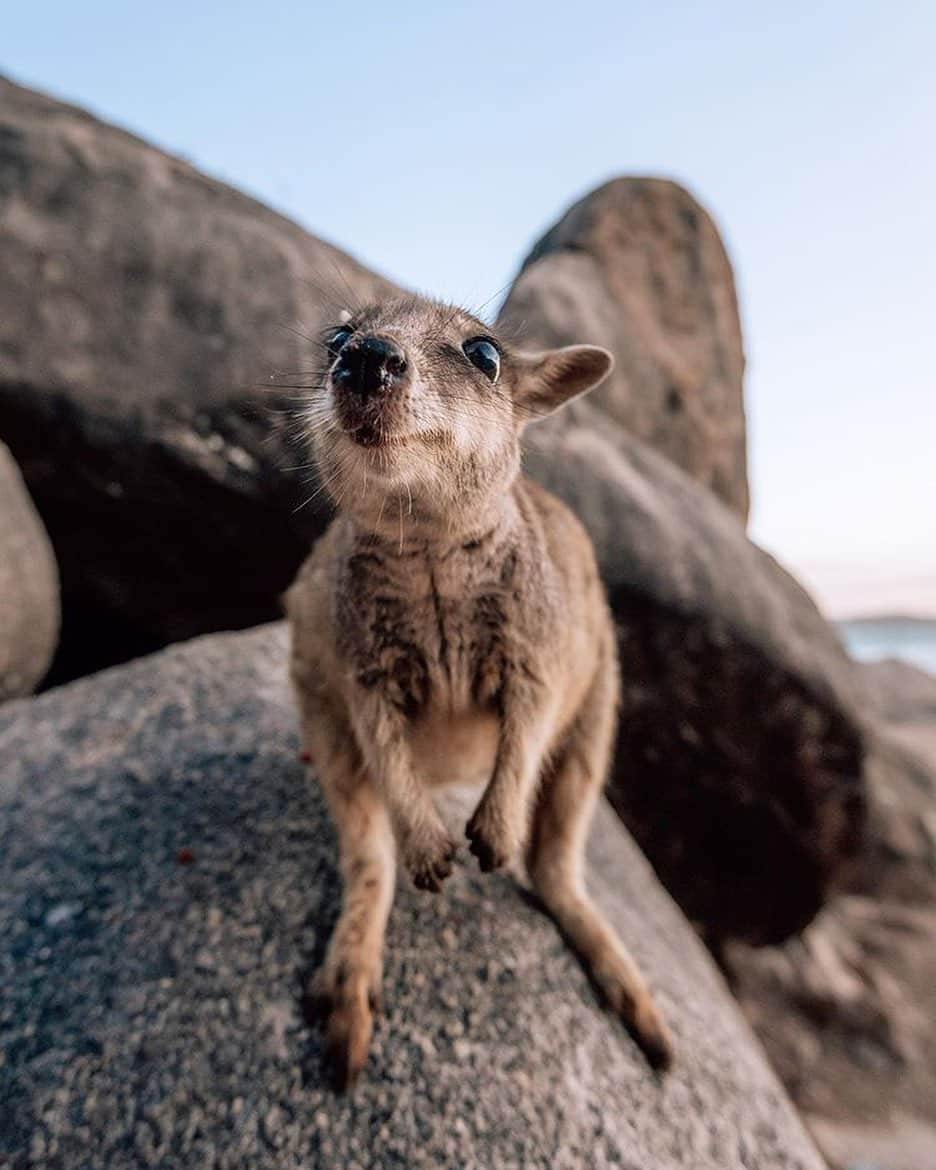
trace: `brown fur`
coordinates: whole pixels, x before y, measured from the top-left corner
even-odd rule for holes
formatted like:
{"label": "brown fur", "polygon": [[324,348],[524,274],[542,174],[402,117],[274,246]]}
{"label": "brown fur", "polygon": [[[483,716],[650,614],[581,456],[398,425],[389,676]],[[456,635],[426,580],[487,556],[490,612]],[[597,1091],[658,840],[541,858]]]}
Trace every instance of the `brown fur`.
{"label": "brown fur", "polygon": [[431,791],[438,785],[475,782],[484,790],[465,833],[484,871],[524,858],[532,885],[616,1013],[625,1021],[655,1066],[669,1063],[668,1032],[634,964],[585,891],[582,870],[583,844],[612,750],[619,690],[614,628],[588,536],[570,510],[519,472],[519,437],[525,423],[599,382],[611,368],[607,353],[584,345],[532,356],[512,351],[501,341],[501,375],[493,385],[462,353],[463,342],[491,331],[468,314],[416,298],[367,309],[347,323],[353,337],[387,337],[406,353],[406,372],[386,392],[365,401],[338,387],[333,363],[310,400],[306,421],[323,479],[339,507],[337,517],[305,563],[286,599],[293,633],[292,673],[301,713],[302,731],[339,830],[345,888],[343,910],[314,989],[328,1009],[328,1058],[339,1086],[352,1082],[366,1059],[381,982],[383,936],[393,894],[397,853],[417,888],[438,891],[449,874],[457,847],[436,810]]}

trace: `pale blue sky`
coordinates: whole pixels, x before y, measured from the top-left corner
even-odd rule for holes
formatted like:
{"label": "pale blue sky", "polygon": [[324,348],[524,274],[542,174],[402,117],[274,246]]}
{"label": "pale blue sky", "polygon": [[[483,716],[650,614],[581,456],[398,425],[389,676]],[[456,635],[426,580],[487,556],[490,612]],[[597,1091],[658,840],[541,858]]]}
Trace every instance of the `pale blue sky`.
{"label": "pale blue sky", "polygon": [[746,334],[754,537],[814,582],[833,610],[844,611],[873,578],[903,590],[908,605],[936,610],[936,3],[618,3],[610,2],[473,4],[360,2],[343,8],[312,4],[161,1],[158,5],[26,1],[5,7],[0,34],[0,72],[77,101],[255,194],[404,284],[470,303],[482,302],[508,281],[529,244],[576,197],[615,173],[663,174],[685,182],[718,219],[736,267]]}

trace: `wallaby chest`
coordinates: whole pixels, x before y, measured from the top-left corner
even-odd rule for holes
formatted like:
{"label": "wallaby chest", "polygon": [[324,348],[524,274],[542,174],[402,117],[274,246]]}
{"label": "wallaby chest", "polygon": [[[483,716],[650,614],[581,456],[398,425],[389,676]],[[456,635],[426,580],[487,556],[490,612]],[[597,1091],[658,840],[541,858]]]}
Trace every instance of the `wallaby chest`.
{"label": "wallaby chest", "polygon": [[367,689],[378,688],[412,720],[444,712],[454,715],[495,708],[519,611],[522,587],[521,556],[515,543],[489,539],[488,544],[473,541],[438,555],[420,549],[400,551],[369,547],[354,548],[345,559],[336,594],[336,622],[340,652],[357,684]]}

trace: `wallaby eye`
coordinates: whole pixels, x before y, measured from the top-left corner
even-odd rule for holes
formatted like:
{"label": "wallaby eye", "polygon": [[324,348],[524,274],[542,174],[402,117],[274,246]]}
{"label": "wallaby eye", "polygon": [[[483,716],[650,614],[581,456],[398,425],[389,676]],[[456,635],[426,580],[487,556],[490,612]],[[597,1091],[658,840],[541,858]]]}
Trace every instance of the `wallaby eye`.
{"label": "wallaby eye", "polygon": [[326,349],[332,357],[336,357],[353,334],[354,330],[347,326],[341,326],[332,330],[326,335],[325,340]]}
{"label": "wallaby eye", "polygon": [[462,347],[464,353],[468,360],[486,376],[492,383],[496,383],[500,372],[501,355],[495,343],[486,337],[478,337],[466,341]]}

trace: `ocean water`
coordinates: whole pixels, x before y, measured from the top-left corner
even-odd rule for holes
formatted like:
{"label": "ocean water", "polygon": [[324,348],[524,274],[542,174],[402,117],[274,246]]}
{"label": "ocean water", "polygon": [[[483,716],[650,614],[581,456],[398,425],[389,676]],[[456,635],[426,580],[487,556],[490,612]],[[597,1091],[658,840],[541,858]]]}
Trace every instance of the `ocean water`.
{"label": "ocean water", "polygon": [[894,618],[890,619],[865,619],[858,621],[844,621],[836,624],[850,654],[857,659],[871,661],[890,657],[902,659],[936,676],[936,621]]}

